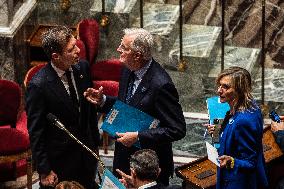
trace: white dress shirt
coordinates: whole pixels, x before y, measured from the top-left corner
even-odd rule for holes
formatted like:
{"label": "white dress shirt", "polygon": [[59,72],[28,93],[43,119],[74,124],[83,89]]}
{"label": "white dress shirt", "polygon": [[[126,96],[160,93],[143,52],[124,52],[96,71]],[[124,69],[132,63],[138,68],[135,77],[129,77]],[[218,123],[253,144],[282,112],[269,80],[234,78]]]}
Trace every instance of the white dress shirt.
{"label": "white dress shirt", "polygon": [[138,189],[144,189],[157,185],[157,182],[155,181],[152,182],[139,187]]}
{"label": "white dress shirt", "polygon": [[[58,68],[51,62],[51,65],[56,72],[63,84],[68,94],[70,95],[70,92],[68,83],[67,78],[65,74],[65,71],[62,70]],[[72,68],[70,66],[69,70],[71,73],[71,77],[73,85],[75,89],[77,99],[79,102],[78,96],[78,92],[77,90],[75,81]]]}

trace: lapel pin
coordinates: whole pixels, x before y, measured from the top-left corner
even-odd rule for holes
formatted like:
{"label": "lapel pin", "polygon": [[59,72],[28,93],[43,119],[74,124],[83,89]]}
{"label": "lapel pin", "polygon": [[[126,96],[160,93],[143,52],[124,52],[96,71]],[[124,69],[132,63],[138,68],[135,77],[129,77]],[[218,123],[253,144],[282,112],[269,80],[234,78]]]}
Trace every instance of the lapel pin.
{"label": "lapel pin", "polygon": [[83,75],[80,75],[80,78],[83,79]]}
{"label": "lapel pin", "polygon": [[144,87],[142,87],[141,91],[144,92],[146,91],[146,88]]}

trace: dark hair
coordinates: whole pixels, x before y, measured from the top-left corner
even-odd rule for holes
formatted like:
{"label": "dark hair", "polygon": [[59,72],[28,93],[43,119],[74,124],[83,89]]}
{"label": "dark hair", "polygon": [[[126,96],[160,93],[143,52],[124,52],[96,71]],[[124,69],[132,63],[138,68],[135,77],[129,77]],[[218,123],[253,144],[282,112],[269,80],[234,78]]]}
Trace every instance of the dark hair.
{"label": "dark hair", "polygon": [[138,178],[139,179],[143,181],[147,180],[148,181],[152,181],[156,180],[159,174],[159,160],[157,155],[155,151],[148,149],[144,149],[142,150],[137,151],[131,156],[130,161],[130,168],[132,168],[135,172]]}
{"label": "dark hair", "polygon": [[65,26],[57,26],[50,29],[42,35],[42,46],[48,58],[51,59],[52,52],[53,53],[57,53],[61,54],[72,36],[72,30]]}
{"label": "dark hair", "polygon": [[253,98],[251,94],[252,89],[251,84],[251,78],[250,74],[246,69],[239,67],[231,67],[223,70],[218,76],[216,80],[216,85],[218,86],[220,85],[220,81],[223,77],[228,76],[231,78],[232,86],[235,90],[237,95],[238,95],[238,100],[234,107],[233,108],[233,112],[238,111],[243,111],[250,108],[253,108],[255,104],[253,102]]}
{"label": "dark hair", "polygon": [[63,181],[59,183],[58,183],[55,188],[56,189],[84,189],[84,187],[82,185],[75,181]]}

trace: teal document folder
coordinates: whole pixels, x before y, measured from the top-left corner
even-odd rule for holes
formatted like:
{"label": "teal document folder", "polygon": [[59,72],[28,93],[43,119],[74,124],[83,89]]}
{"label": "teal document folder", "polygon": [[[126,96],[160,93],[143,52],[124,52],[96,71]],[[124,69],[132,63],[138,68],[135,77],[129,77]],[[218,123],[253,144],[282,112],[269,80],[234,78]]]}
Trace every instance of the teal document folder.
{"label": "teal document folder", "polygon": [[106,132],[111,136],[115,138],[117,138],[116,132],[122,133],[129,132],[135,132],[158,127],[160,121],[145,113],[118,100],[117,100],[113,106],[111,110],[107,115],[102,125],[101,129]]}
{"label": "teal document folder", "polygon": [[207,98],[207,105],[208,113],[210,124],[213,124],[213,120],[216,119],[224,119],[225,116],[227,111],[229,111],[230,108],[228,103],[222,103],[220,102],[220,98],[219,96],[215,96],[213,97]]}
{"label": "teal document folder", "polygon": [[107,169],[105,169],[104,172],[103,179],[101,184],[100,189],[126,189],[126,187],[117,179],[119,178],[117,178]]}

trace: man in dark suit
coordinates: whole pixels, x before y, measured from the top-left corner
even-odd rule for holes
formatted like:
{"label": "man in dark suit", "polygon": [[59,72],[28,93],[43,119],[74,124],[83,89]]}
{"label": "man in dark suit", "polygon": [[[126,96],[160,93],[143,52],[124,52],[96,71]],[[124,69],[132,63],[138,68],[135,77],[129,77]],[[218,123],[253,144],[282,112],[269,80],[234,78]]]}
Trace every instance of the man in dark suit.
{"label": "man in dark suit", "polygon": [[132,155],[131,154],[130,163],[131,175],[128,175],[118,169],[119,170],[115,170],[123,177],[119,180],[128,188],[138,188],[157,189],[162,189],[166,188],[160,182],[159,185],[156,181],[157,178],[160,173],[161,169],[159,167],[159,161],[157,155],[153,150],[148,149],[145,149],[137,151]]}
{"label": "man in dark suit", "polygon": [[48,122],[46,117],[48,113],[52,113],[64,124],[67,129],[86,145],[93,150],[97,149],[99,135],[97,125],[96,112],[95,108],[91,108],[92,104],[87,101],[83,96],[83,92],[88,88],[92,86],[89,70],[89,66],[88,62],[79,60],[79,49],[76,45],[76,40],[72,34],[71,30],[64,26],[60,26],[51,29],[43,35],[42,45],[47,55],[51,61],[34,76],[30,82],[27,90],[26,103],[26,107],[28,118],[28,125],[33,159],[36,164],[36,169],[40,176],[40,188],[53,187],[59,182],[65,180],[72,180],[78,182],[87,188],[93,188],[96,166],[96,161],[87,151],[63,131]]}
{"label": "man in dark suit", "polygon": [[[132,154],[140,149],[132,145],[136,142],[139,142],[142,149],[149,148],[154,150],[157,154],[159,158],[161,173],[157,181],[167,185],[169,184],[169,178],[173,173],[174,166],[173,163],[172,142],[180,139],[184,137],[186,132],[186,126],[177,91],[170,77],[164,69],[152,58],[151,49],[154,43],[152,35],[147,31],[141,28],[124,29],[125,34],[117,50],[120,54],[120,60],[124,67],[122,70],[119,86],[119,93],[117,99],[126,103],[160,120],[159,127],[138,132],[117,133],[118,137],[115,144],[113,170],[119,169],[127,174],[130,174],[129,159]],[[101,108],[101,111],[107,112],[110,110],[116,99],[108,96],[103,95],[103,89],[101,86],[98,90],[89,88],[84,94],[87,99]],[[113,173],[119,176],[116,172]]]}

